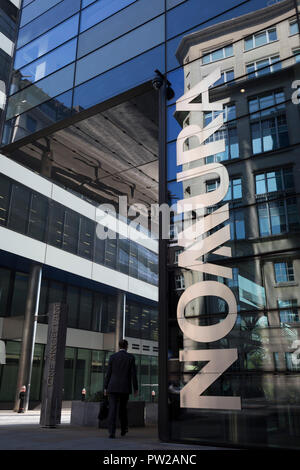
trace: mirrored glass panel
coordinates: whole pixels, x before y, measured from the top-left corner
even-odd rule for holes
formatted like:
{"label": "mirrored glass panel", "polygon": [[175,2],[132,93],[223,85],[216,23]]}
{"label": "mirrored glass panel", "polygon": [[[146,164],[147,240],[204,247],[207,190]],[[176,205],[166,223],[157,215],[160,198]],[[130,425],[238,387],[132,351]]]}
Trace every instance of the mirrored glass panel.
{"label": "mirrored glass panel", "polygon": [[114,41],[106,46],[101,48],[78,61],[76,71],[76,76],[75,83],[77,85],[95,76],[100,74],[113,67],[118,65],[151,48],[163,42],[164,38],[164,18],[162,16],[152,21],[147,23],[124,36],[120,39]]}
{"label": "mirrored glass panel", "polygon": [[[294,81],[297,75],[296,44],[300,39],[295,26],[294,4],[284,1],[269,5],[253,1],[231,11],[230,17],[223,15],[202,25],[169,42],[170,63],[173,70],[167,75],[176,96],[167,103],[167,155],[168,203],[172,206],[170,238],[168,242],[168,287],[172,292],[168,300],[168,373],[167,396],[172,438],[187,442],[198,440],[243,446],[297,448],[298,430],[299,351],[299,299],[297,295],[300,221],[298,162],[300,139],[296,130],[299,122],[299,100]],[[168,34],[175,34],[176,18],[181,9],[190,13],[187,2],[171,11]],[[212,374],[209,384],[203,380],[207,373]],[[228,354],[226,366],[221,360]],[[191,18],[185,25],[197,21]]]}
{"label": "mirrored glass panel", "polygon": [[47,53],[61,44],[67,41],[77,34],[79,16],[78,14],[60,24],[27,45],[16,51],[14,65],[14,69],[18,70],[25,66],[26,64],[31,62]]}
{"label": "mirrored glass panel", "polygon": [[50,9],[62,0],[34,0],[34,1],[30,3],[27,7],[23,5],[20,22],[20,27],[22,27],[26,24],[33,20],[37,17],[41,15],[46,11]]}
{"label": "mirrored glass panel", "polygon": [[8,120],[15,116],[21,114],[34,107],[39,105],[44,102],[48,101],[52,97],[56,96],[69,89],[72,88],[74,75],[74,63],[49,76],[39,81],[36,85],[32,85],[15,94],[9,98],[7,112],[6,116]]}
{"label": "mirrored glass panel", "polygon": [[79,36],[78,47],[78,57],[81,57],[102,46],[114,39],[141,25],[156,16],[163,13],[164,9],[163,0],[153,0],[150,2],[147,0],[139,0],[138,2],[134,2],[127,8],[117,13],[104,21],[90,28]]}
{"label": "mirrored glass panel", "polygon": [[41,15],[41,16],[36,18],[32,21],[19,30],[19,33],[17,43],[17,49],[23,46],[57,25],[70,17],[76,13],[80,8],[80,0],[63,0],[55,6]]}
{"label": "mirrored glass panel", "polygon": [[81,32],[89,28],[99,22],[119,11],[137,0],[98,0],[89,7],[83,10],[81,15],[81,19],[80,30]]}
{"label": "mirrored glass panel", "polygon": [[11,83],[10,94],[13,94],[39,80],[74,61],[76,57],[77,39],[74,39],[57,48],[53,51],[43,56],[37,60],[19,70],[14,71],[13,77]]}

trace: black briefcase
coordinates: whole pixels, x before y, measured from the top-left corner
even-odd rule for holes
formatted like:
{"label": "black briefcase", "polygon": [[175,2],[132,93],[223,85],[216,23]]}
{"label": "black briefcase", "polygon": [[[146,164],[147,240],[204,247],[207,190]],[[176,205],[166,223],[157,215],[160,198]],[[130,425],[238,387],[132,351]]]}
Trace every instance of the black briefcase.
{"label": "black briefcase", "polygon": [[98,416],[98,420],[101,421],[107,419],[108,415],[109,409],[108,397],[104,397],[104,398],[100,403],[100,407]]}

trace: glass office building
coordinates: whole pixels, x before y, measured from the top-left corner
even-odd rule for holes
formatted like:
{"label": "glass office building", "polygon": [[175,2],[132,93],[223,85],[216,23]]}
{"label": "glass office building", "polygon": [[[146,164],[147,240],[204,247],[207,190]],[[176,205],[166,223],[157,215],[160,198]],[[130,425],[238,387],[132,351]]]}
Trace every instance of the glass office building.
{"label": "glass office building", "polygon": [[[300,431],[299,394],[300,383],[299,292],[300,260],[299,141],[299,1],[223,0],[200,5],[199,0],[32,0],[23,0],[3,125],[0,167],[0,239],[1,259],[0,338],[6,342],[6,364],[0,367],[0,401],[12,402],[31,264],[43,266],[39,308],[39,320],[34,357],[32,400],[39,400],[49,302],[58,301],[69,305],[67,345],[65,364],[65,399],[77,399],[82,387],[87,385],[91,394],[102,388],[107,359],[114,349],[118,315],[122,314],[124,334],[139,365],[140,397],[149,401],[152,388],[159,392],[159,435],[161,440],[238,447],[298,448]],[[158,224],[152,208],[164,203],[171,207],[169,236],[162,236],[163,214]],[[152,225],[160,228],[159,237],[153,235]]]}

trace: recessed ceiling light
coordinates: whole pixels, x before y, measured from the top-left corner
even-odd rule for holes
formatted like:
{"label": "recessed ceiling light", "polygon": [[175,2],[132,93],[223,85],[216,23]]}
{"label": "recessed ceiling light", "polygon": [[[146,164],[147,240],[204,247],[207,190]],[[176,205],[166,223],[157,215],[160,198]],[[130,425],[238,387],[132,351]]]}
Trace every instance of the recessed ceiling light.
{"label": "recessed ceiling light", "polygon": [[243,88],[239,91],[242,93],[246,92],[245,91],[245,89]]}

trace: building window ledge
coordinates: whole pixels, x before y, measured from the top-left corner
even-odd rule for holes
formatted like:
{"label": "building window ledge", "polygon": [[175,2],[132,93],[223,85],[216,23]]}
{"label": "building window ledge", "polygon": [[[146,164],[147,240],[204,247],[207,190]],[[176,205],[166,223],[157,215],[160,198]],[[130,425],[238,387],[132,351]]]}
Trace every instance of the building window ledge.
{"label": "building window ledge", "polygon": [[298,283],[294,281],[286,281],[288,282],[282,282],[276,283],[272,286],[275,288],[286,287],[298,286]]}

